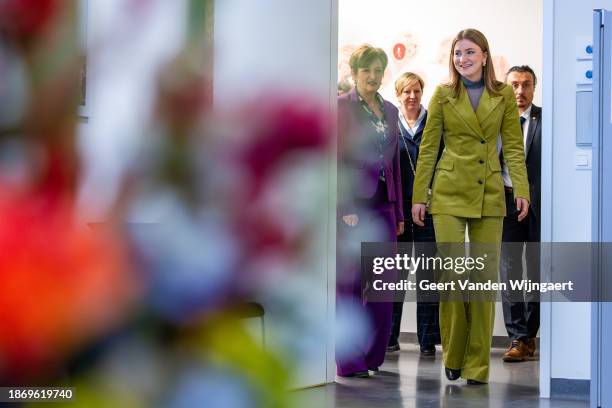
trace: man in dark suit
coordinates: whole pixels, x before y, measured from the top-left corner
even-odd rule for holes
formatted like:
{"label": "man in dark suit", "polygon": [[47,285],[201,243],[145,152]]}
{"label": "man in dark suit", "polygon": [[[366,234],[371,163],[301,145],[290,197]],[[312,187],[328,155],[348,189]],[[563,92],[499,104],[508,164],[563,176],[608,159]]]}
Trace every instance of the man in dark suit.
{"label": "man in dark suit", "polygon": [[[526,162],[531,200],[528,217],[519,222],[517,217],[518,213],[513,197],[512,183],[508,176],[507,167],[503,165],[503,176],[506,193],[506,203],[507,213],[504,219],[503,230],[503,241],[500,273],[502,282],[527,278],[539,283],[540,275],[539,270],[540,256],[538,243],[540,239],[541,149],[541,108],[532,104],[537,79],[535,73],[528,65],[511,67],[506,76],[506,81],[513,89],[519,111],[524,140]],[[535,354],[535,338],[539,329],[540,312],[539,302],[525,301],[519,293],[513,292],[503,303],[505,325],[511,341],[510,347],[503,356],[503,361],[509,362],[524,361]],[[523,250],[525,255],[526,272],[523,266]],[[525,271],[526,277],[522,276]]]}

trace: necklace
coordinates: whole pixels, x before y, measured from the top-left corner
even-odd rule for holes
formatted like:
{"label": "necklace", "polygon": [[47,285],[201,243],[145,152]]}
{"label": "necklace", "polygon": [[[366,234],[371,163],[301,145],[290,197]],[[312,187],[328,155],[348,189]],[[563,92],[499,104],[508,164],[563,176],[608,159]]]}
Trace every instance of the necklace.
{"label": "necklace", "polygon": [[405,137],[403,130],[403,127],[399,121],[398,122],[398,126],[400,130],[401,138],[406,151],[407,155],[409,159],[410,166],[413,176],[416,176],[416,172],[414,164],[412,160],[411,155],[406,142]]}
{"label": "necklace", "polygon": [[[411,157],[405,138],[402,125],[401,125],[400,121],[398,121],[398,125],[403,143],[405,149],[409,160],[410,168],[412,172],[413,177],[416,178],[416,171],[415,166]],[[431,188],[429,188],[427,194],[426,208],[429,209],[431,202],[432,196],[432,192]]]}

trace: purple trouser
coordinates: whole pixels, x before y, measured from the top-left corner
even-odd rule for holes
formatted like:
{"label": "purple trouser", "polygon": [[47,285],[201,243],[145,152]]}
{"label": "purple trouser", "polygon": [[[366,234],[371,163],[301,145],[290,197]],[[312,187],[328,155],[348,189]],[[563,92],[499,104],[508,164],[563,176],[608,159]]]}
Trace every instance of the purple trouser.
{"label": "purple trouser", "polygon": [[[339,252],[337,268],[338,274],[336,293],[338,302],[336,307],[341,308],[350,305],[361,309],[369,324],[370,331],[365,338],[358,339],[352,346],[352,350],[346,350],[347,345],[340,345],[336,347],[344,347],[345,355],[350,355],[350,358],[341,358],[336,354],[337,375],[346,376],[357,372],[380,367],[383,362],[390,335],[393,306],[393,302],[364,302],[361,283],[360,259],[350,259]],[[395,205],[386,201],[386,188],[379,188],[373,198],[364,202],[366,209],[358,213],[360,225],[366,225],[369,221],[377,224],[381,233],[379,236],[366,237],[366,240],[375,241],[396,242],[396,228]],[[364,236],[354,232],[361,227],[349,227],[341,224],[339,234],[349,239],[359,237],[364,241]]]}

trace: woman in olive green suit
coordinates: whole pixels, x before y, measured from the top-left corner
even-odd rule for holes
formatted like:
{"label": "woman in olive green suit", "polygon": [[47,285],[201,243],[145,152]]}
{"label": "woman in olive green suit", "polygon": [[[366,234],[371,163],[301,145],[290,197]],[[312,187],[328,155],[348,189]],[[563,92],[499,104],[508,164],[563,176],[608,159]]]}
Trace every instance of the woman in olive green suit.
{"label": "woman in olive green suit", "polygon": [[[450,81],[436,88],[429,105],[428,119],[420,148],[413,193],[412,217],[416,224],[423,225],[430,184],[432,193],[429,211],[433,216],[436,238],[439,243],[460,243],[465,241],[465,230],[467,226],[470,243],[494,243],[495,249],[488,260],[496,280],[501,245],[503,218],[505,214],[505,196],[499,148],[503,148],[503,157],[509,169],[520,219],[528,215],[529,191],[525,164],[523,142],[516,102],[510,87],[496,80],[487,39],[476,29],[466,29],[458,33],[452,43],[449,61]],[[452,381],[460,377],[467,379],[469,384],[483,384],[488,381],[490,349],[494,318],[494,303],[490,301],[446,301],[440,303],[440,325],[446,376]],[[436,164],[438,149],[443,136],[445,147],[444,152]]]}

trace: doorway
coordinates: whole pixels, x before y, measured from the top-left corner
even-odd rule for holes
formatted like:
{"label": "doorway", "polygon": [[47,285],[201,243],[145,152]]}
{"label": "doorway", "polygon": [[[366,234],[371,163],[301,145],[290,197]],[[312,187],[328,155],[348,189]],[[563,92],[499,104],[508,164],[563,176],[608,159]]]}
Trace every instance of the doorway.
{"label": "doorway", "polygon": [[[338,0],[338,83],[343,86],[350,85],[350,71],[348,59],[352,51],[361,44],[366,43],[383,48],[388,55],[389,61],[380,90],[381,96],[397,105],[394,86],[395,80],[405,71],[415,72],[425,80],[422,103],[426,108],[437,84],[447,80],[450,42],[455,33],[464,28],[473,27],[483,32],[489,40],[497,78],[503,82],[505,73],[512,65],[528,65],[532,67],[538,79],[534,100],[534,105],[543,106],[544,95],[539,81],[544,75],[544,0],[514,2],[498,1],[493,8],[490,1],[470,0],[459,4],[447,0],[424,2],[411,2],[391,0],[381,0],[374,8],[371,2],[364,0]],[[416,303],[405,303],[402,321],[400,339],[410,343],[416,343]],[[503,317],[501,304],[497,303],[494,331],[494,346],[507,347],[509,343]],[[542,366],[549,366],[548,361],[534,362],[532,383],[538,383],[537,376],[548,375],[550,370],[541,373]],[[512,25],[500,24],[499,15],[516,15],[518,10],[522,10],[520,19],[512,19]],[[540,356],[549,356],[548,351],[541,349]],[[542,208],[542,217],[551,214]],[[541,379],[548,384],[550,379]],[[491,357],[500,359],[501,355]]]}

